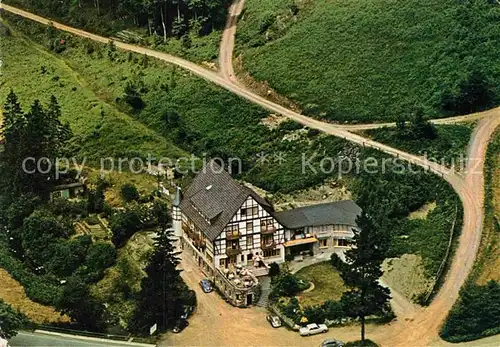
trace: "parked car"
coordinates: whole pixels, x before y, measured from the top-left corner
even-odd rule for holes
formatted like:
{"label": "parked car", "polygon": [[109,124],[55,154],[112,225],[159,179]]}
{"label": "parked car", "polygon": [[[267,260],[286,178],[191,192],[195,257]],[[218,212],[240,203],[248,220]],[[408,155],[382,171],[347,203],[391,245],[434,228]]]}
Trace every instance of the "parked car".
{"label": "parked car", "polygon": [[267,315],[266,320],[270,323],[273,328],[278,328],[282,326],[282,324],[281,319],[277,316]]}
{"label": "parked car", "polygon": [[172,330],[175,333],[179,333],[185,329],[189,324],[187,320],[183,319],[182,319],[178,321]]}
{"label": "parked car", "polygon": [[328,340],[324,340],[320,346],[321,347],[343,347],[345,346],[344,342],[338,340],[332,339],[326,339]]}
{"label": "parked car", "polygon": [[204,279],[200,281],[200,285],[202,289],[205,293],[209,293],[213,291],[213,288],[211,283],[208,279]]}
{"label": "parked car", "polygon": [[319,324],[311,323],[313,324],[308,324],[308,325],[299,329],[299,332],[301,336],[306,336],[313,335],[321,333],[325,333],[328,332],[328,327],[324,324]]}
{"label": "parked car", "polygon": [[184,306],[183,312],[181,316],[179,317],[184,320],[185,320],[192,314],[194,310],[194,306],[189,305],[185,305],[187,306]]}

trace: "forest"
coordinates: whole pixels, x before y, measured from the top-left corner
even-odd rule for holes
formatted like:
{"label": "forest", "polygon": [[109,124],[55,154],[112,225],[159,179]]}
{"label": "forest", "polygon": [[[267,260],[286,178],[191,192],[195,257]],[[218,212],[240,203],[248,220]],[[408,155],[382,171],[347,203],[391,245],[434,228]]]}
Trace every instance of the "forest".
{"label": "forest", "polygon": [[180,38],[190,31],[202,36],[208,34],[214,30],[223,27],[226,17],[227,8],[230,4],[231,0],[97,0],[67,0],[63,1],[55,0],[11,0],[6,3],[33,10],[37,13],[61,20],[72,25],[102,34],[111,35],[121,30],[132,28],[143,28],[148,35],[155,35],[165,42],[170,37]]}

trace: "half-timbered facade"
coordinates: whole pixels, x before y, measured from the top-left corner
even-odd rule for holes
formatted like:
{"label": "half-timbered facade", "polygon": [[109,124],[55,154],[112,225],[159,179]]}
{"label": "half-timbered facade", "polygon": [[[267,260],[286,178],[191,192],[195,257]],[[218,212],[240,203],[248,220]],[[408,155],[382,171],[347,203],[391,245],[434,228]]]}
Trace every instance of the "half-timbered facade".
{"label": "half-timbered facade", "polygon": [[[179,236],[184,250],[191,253],[200,267],[232,303],[237,306],[246,306],[255,301],[258,291],[256,287],[258,282],[252,276],[266,275],[268,271],[268,264],[272,262],[280,263],[285,261],[285,255],[291,255],[307,253],[313,255],[322,249],[347,246],[347,241],[352,238],[356,216],[360,213],[360,209],[354,202],[350,201],[316,205],[279,212],[275,212],[271,204],[249,188],[237,182],[215,162],[211,161],[199,172],[185,192],[178,190],[174,201],[173,216],[175,234]],[[245,276],[242,280],[235,278],[243,267]]]}

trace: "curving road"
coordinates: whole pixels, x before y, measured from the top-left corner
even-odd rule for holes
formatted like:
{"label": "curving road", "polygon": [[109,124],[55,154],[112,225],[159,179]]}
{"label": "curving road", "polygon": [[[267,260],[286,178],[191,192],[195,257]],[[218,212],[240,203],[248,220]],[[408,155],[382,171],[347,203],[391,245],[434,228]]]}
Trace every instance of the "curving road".
{"label": "curving road", "polygon": [[[116,47],[124,50],[147,55],[167,62],[176,65],[189,71],[202,78],[220,86],[237,95],[272,112],[283,115],[305,125],[315,128],[319,128],[327,123],[318,120],[312,125],[307,124],[311,118],[288,109],[252,92],[237,82],[232,67],[232,47],[234,47],[234,33],[236,29],[236,22],[234,25],[228,24],[229,30],[227,28],[223,36],[229,42],[221,46],[225,46],[229,49],[223,49],[224,58],[220,57],[220,63],[223,67],[220,74],[181,58],[169,54],[138,46],[116,41],[114,42]],[[7,11],[40,23],[46,25],[52,24],[55,28],[102,43],[108,43],[111,39],[68,26],[17,8],[12,6],[0,3],[0,7]],[[344,125],[330,124],[339,130],[344,130],[346,135],[350,131],[355,131],[371,129],[394,125],[394,123],[376,123],[374,124]],[[484,117],[484,112],[469,115],[454,117],[443,119],[433,120],[433,122],[441,124],[467,121],[477,119]],[[238,13],[243,5],[243,0],[239,0],[238,6],[232,6],[231,9],[234,13]],[[229,16],[231,22],[236,20],[238,16]]]}
{"label": "curving road", "polygon": [[[424,167],[441,176],[451,184],[459,196],[463,204],[464,215],[463,228],[451,268],[440,291],[430,306],[417,312],[408,320],[400,319],[394,323],[371,330],[369,336],[384,345],[395,346],[419,346],[432,344],[439,340],[437,333],[447,314],[458,297],[458,293],[473,265],[480,241],[482,231],[484,188],[483,166],[487,144],[494,130],[500,123],[500,108],[467,116],[456,118],[461,120],[482,119],[472,137],[469,152],[470,161],[464,177],[445,167],[422,158],[362,137],[348,131],[367,129],[384,126],[380,124],[356,125],[336,125],[323,122],[297,113],[263,98],[230,80],[235,77],[231,68],[219,74],[177,57],[142,47],[118,42],[114,42],[118,48],[154,57],[179,66],[240,96],[273,112],[283,115],[304,125],[334,136],[340,137],[362,146],[372,147],[420,166]],[[110,39],[73,28],[7,5],[2,4],[3,9],[46,25],[52,23],[56,28],[106,44]],[[200,342],[215,341],[217,345],[247,345],[253,343],[241,340],[236,335],[226,336],[213,334],[213,336],[202,336]],[[252,321],[239,318],[239,313],[225,322],[224,330],[234,328],[233,332],[250,328]],[[258,336],[264,337],[275,336],[273,332],[261,331]],[[451,118],[436,121],[437,122],[454,122]],[[235,30],[235,25],[228,25],[229,29]],[[239,6],[233,6],[231,10],[237,10]]]}
{"label": "curving road", "polygon": [[232,57],[233,59],[233,54],[235,42],[235,37],[238,18],[244,8],[245,0],[235,0],[229,9],[227,21],[225,29],[223,32],[222,39],[220,44],[219,61],[219,72],[222,77],[234,83],[238,83],[238,81],[234,71]]}
{"label": "curving road", "polygon": [[[238,17],[243,11],[245,0],[235,0],[230,8],[229,8],[227,21],[225,29],[223,33],[219,51],[219,74],[227,80],[233,83],[240,84],[234,71],[233,63],[233,59]],[[481,112],[471,114],[430,120],[433,124],[451,124],[474,121],[483,118],[484,114]],[[357,131],[374,129],[384,127],[393,127],[397,124],[393,122],[387,123],[356,124],[348,125],[336,125],[337,127],[351,131]]]}

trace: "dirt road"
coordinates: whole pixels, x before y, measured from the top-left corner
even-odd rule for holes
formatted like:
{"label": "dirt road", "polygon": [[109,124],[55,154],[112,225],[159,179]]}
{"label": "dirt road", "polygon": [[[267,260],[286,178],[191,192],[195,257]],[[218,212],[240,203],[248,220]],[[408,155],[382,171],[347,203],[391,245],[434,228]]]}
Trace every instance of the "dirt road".
{"label": "dirt road", "polygon": [[219,60],[219,72],[222,77],[234,83],[238,83],[237,79],[234,72],[232,59],[233,55],[235,40],[236,27],[238,18],[242,11],[244,6],[245,0],[236,0],[229,9],[227,21],[220,45]]}
{"label": "dirt road", "polygon": [[[230,48],[234,46],[234,32],[233,34],[233,43],[226,43],[224,51],[225,58],[221,58],[221,73],[218,73],[181,58],[165,53],[138,46],[115,41],[115,46],[120,49],[146,55],[174,64],[187,70],[202,78],[218,85],[233,93],[274,113],[280,114],[296,121],[304,125],[319,129],[327,123],[317,120],[313,120],[306,116],[299,114],[258,95],[236,82],[231,81],[235,79],[232,66],[228,66],[228,60],[232,62],[231,54],[228,53]],[[74,28],[14,7],[5,4],[1,4],[0,8],[15,14],[46,25],[51,24],[56,28],[64,31],[102,43],[108,43],[111,39]],[[330,124],[335,130],[339,131],[336,136],[344,137],[349,136],[348,131],[354,131],[370,129],[386,126],[393,126],[393,123],[379,123],[375,124],[346,125]],[[468,116],[461,116],[457,118],[460,121],[465,121],[471,119],[477,119],[483,117],[483,113],[478,113]],[[435,120],[436,123],[447,122],[453,122],[452,117],[445,120]],[[236,30],[236,25],[230,27],[230,30],[224,36],[228,36],[231,32]],[[233,7],[237,9],[244,4],[240,1],[239,6]],[[233,76],[229,79],[224,77],[228,74]]]}
{"label": "dirt road", "polygon": [[[226,26],[222,36],[219,52],[219,74],[231,83],[240,84],[234,71],[233,58],[238,17],[243,11],[245,0],[235,0],[229,10]],[[434,124],[454,124],[462,122],[468,122],[477,120],[484,117],[484,113],[480,112],[471,114],[431,120]],[[397,124],[393,122],[387,123],[358,124],[354,125],[336,125],[345,130],[356,131],[374,129],[384,127],[393,127]]]}
{"label": "dirt road", "polygon": [[[441,176],[451,184],[460,197],[463,204],[464,214],[463,228],[452,266],[440,292],[430,306],[418,312],[412,320],[399,320],[394,323],[368,331],[369,336],[381,344],[391,346],[423,346],[438,341],[437,332],[453,304],[458,297],[458,292],[472,268],[482,231],[483,211],[482,207],[484,184],[483,172],[484,156],[487,143],[494,129],[500,122],[500,107],[471,117],[483,118],[473,135],[469,151],[472,161],[464,177],[447,168],[417,156],[412,155],[351,133],[347,130],[360,130],[360,126],[341,126],[322,122],[294,112],[267,100],[214,72],[203,68],[178,57],[137,46],[116,42],[117,48],[151,56],[182,67],[250,101],[276,113],[281,114],[304,125],[347,140],[363,146],[372,147],[428,169]],[[183,340],[187,333],[178,335],[175,345],[275,345],[314,345],[313,338],[305,340],[278,331],[266,329],[262,322],[263,313],[257,314],[250,310],[239,310],[227,306],[213,294],[206,304],[201,303],[200,312],[204,313],[193,317],[191,329],[200,329],[197,337]],[[105,43],[110,39],[53,22],[56,28],[67,31],[79,36]],[[47,25],[51,20],[2,4],[3,9]],[[350,330],[335,329],[335,336],[349,340],[353,337]],[[184,273],[190,285],[198,286],[193,271]]]}

